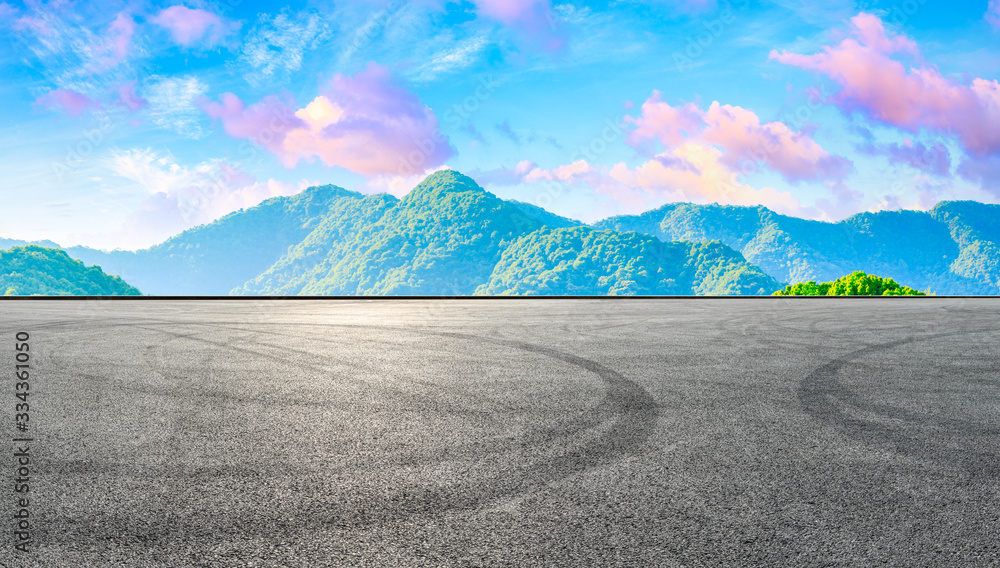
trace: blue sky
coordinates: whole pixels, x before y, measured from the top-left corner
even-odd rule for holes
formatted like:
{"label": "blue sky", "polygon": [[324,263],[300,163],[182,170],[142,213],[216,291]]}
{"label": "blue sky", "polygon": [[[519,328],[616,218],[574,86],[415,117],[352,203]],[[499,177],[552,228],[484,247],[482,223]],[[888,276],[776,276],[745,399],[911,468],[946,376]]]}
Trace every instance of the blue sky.
{"label": "blue sky", "polygon": [[113,1],[0,3],[0,32],[8,43],[0,55],[4,80],[0,85],[0,167],[4,173],[2,236],[108,248],[138,249],[272,196],[293,194],[310,185],[331,183],[363,192],[404,194],[429,172],[446,167],[464,172],[500,197],[524,200],[585,221],[649,209],[671,201],[765,205],[783,213],[832,221],[865,210],[931,207],[946,198],[998,202],[1000,174],[1000,3],[907,0],[894,2],[742,2],[638,0],[599,3],[517,0],[383,2],[372,0],[276,5],[233,0],[178,3]]}

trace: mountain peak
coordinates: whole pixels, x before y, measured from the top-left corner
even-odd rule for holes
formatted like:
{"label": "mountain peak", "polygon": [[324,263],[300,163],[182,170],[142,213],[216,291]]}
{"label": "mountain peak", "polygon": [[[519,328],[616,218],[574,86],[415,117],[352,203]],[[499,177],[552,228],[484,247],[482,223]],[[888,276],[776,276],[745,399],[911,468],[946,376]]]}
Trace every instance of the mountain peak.
{"label": "mountain peak", "polygon": [[448,194],[473,192],[492,195],[481,187],[471,178],[454,170],[441,170],[431,174],[405,196],[405,201],[414,201],[440,197]]}

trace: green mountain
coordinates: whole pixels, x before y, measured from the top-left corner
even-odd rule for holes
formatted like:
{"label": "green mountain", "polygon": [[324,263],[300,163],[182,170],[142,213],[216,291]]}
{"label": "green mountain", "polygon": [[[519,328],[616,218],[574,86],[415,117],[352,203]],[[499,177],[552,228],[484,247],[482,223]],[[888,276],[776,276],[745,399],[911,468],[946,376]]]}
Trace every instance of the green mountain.
{"label": "green mountain", "polygon": [[326,277],[362,229],[379,221],[389,209],[395,206],[399,200],[393,196],[386,194],[364,196],[359,198],[338,202],[339,207],[332,208],[300,242],[293,246],[272,265],[251,280],[233,289],[231,293],[237,295],[299,295],[308,284]]}
{"label": "green mountain", "polygon": [[580,226],[584,225],[583,222],[557,215],[548,211],[541,207],[528,203],[515,200],[507,200],[507,202],[515,207],[528,216],[542,225],[553,229]]}
{"label": "green mountain", "polygon": [[680,242],[665,243],[646,235],[595,230],[588,227],[542,229],[521,237],[505,250],[488,281],[476,290],[476,294],[507,295],[720,295],[742,294],[767,295],[782,286],[776,281],[745,261],[739,253],[716,241],[700,243]]}
{"label": "green mountain", "polygon": [[640,215],[612,217],[594,224],[595,228],[644,233],[666,241],[686,240],[691,241],[718,240],[741,252],[745,258],[779,281],[792,282],[832,280],[857,270],[880,274],[937,294],[1000,294],[1000,258],[998,254],[1000,206],[969,202],[942,202],[929,212],[909,211],[884,211],[876,213],[861,213],[836,223],[806,220],[778,214],[764,207],[743,207],[712,205],[670,204]]}
{"label": "green mountain", "polygon": [[117,276],[109,276],[98,266],[86,267],[82,261],[72,259],[64,250],[33,245],[12,247],[8,250],[0,250],[0,289],[7,295],[140,295],[140,291],[131,286]]}
{"label": "green mountain", "polygon": [[441,171],[430,176],[400,200],[384,195],[368,196],[358,202],[350,215],[338,212],[327,217],[301,242],[260,275],[232,292],[236,294],[265,295],[342,295],[603,294],[650,294],[741,293],[768,294],[782,286],[721,243],[693,245],[689,243],[664,244],[654,238],[597,231],[529,204],[502,200],[478,186],[472,179],[454,171]]}
{"label": "green mountain", "polygon": [[266,270],[293,246],[299,244],[325,217],[342,211],[348,214],[353,203],[364,197],[359,193],[328,185],[310,188],[293,196],[271,198],[252,208],[231,213],[211,223],[187,230],[153,247],[137,251],[101,251],[83,247],[71,247],[66,249],[71,256],[87,263],[99,263],[110,272],[116,273],[151,295],[224,295]]}
{"label": "green mountain", "polygon": [[483,190],[472,179],[454,171],[441,171],[430,176],[400,200],[394,202],[384,201],[381,218],[354,226],[356,230],[348,239],[331,238],[325,227],[320,227],[309,239],[322,245],[311,247],[316,252],[326,247],[325,258],[302,262],[309,257],[294,248],[277,265],[303,267],[301,276],[292,280],[259,278],[234,292],[248,294],[293,293],[315,295],[469,295],[488,278],[506,246],[519,236],[539,228],[541,224],[516,207]]}

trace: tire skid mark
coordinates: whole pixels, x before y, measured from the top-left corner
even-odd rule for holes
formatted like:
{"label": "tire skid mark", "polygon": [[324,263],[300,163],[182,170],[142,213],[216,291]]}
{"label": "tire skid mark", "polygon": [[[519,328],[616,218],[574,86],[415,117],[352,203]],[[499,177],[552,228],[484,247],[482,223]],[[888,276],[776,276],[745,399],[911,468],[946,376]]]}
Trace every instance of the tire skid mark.
{"label": "tire skid mark", "polygon": [[[558,428],[538,428],[522,437],[521,441],[536,445],[560,438],[564,440],[571,436],[610,422],[608,414],[615,415],[632,406],[654,408],[653,422],[658,414],[658,407],[650,395],[643,389],[615,372],[587,359],[552,349],[521,342],[465,334],[384,326],[348,324],[304,324],[294,325],[309,326],[372,329],[448,337],[498,345],[526,351],[557,359],[597,374],[607,386],[608,390],[603,400],[589,413],[575,419],[558,424]],[[209,326],[215,328],[236,329],[249,332],[258,331],[214,324],[194,323],[193,325]],[[270,334],[301,338],[302,335],[284,333],[271,331]],[[324,338],[310,335],[306,338],[332,343],[335,342]],[[651,433],[651,426],[645,437]],[[633,406],[629,402],[637,402]]]}
{"label": "tire skid mark", "polygon": [[1000,331],[996,327],[975,330],[942,333],[919,337],[913,337],[870,346],[853,351],[819,367],[801,381],[798,395],[803,408],[816,419],[842,430],[851,437],[867,445],[879,446],[896,453],[904,453],[918,458],[926,456],[943,465],[958,465],[976,476],[995,477],[1000,475],[1000,464],[996,453],[967,447],[959,448],[933,444],[922,438],[911,436],[891,427],[850,416],[840,407],[848,407],[912,423],[931,424],[943,428],[961,428],[963,432],[971,431],[980,436],[1000,436],[1000,429],[986,428],[981,424],[959,419],[915,414],[900,408],[866,402],[855,391],[841,383],[838,377],[840,371],[860,358],[922,341]]}
{"label": "tire skid mark", "polygon": [[[385,326],[322,324],[300,324],[306,326],[378,329],[437,336],[501,346],[553,358],[598,376],[606,387],[605,397],[581,418],[560,424],[558,428],[541,429],[515,440],[517,454],[497,473],[436,489],[409,488],[389,503],[370,503],[371,495],[347,504],[340,502],[318,503],[325,510],[309,516],[318,524],[351,525],[404,521],[415,516],[439,516],[448,512],[475,510],[536,490],[547,485],[638,452],[655,428],[660,407],[646,390],[615,371],[589,359],[551,348],[523,342],[466,334]],[[200,337],[201,333],[184,333],[165,330],[147,320],[136,327],[173,336],[179,340],[191,340],[240,351],[257,357],[278,358],[275,352],[258,351]],[[262,333],[258,330],[195,322],[164,322],[169,325],[194,325],[210,328]],[[591,429],[602,429],[590,439],[572,443],[573,437]],[[310,357],[318,357],[315,353],[297,349]],[[335,342],[325,338],[309,336],[318,341]],[[268,331],[269,334],[296,336]],[[301,358],[294,363],[305,366]],[[295,325],[283,321],[280,325]]]}
{"label": "tire skid mark", "polygon": [[[117,319],[99,322],[102,329],[117,328],[127,335],[129,328],[173,336],[166,341],[196,341],[226,350],[235,350],[254,357],[277,360],[329,374],[331,369],[309,361],[329,357],[300,349],[289,355],[289,345],[267,345],[268,349],[256,350],[206,338],[204,333],[190,333],[175,328],[191,326],[207,327],[206,333],[220,328],[257,334],[299,336],[267,330],[273,325],[382,329],[399,333],[415,333],[495,345],[556,359],[599,377],[606,387],[605,396],[598,404],[576,419],[558,424],[558,428],[539,429],[515,439],[500,452],[491,451],[481,455],[499,458],[494,465],[481,474],[445,487],[403,486],[394,496],[363,492],[345,501],[334,496],[317,495],[299,504],[307,509],[296,515],[300,521],[283,528],[301,530],[303,521],[314,526],[370,526],[382,523],[406,522],[414,517],[435,518],[456,511],[478,510],[537,490],[555,482],[639,452],[657,424],[659,406],[647,391],[615,371],[589,359],[548,347],[522,342],[465,334],[387,326],[313,324],[293,322],[258,322],[264,330],[235,327],[244,321],[224,322],[237,325],[229,327],[215,323],[153,319]],[[252,530],[270,532],[287,522],[276,518],[250,527],[235,519],[219,518],[216,527],[223,532]],[[141,538],[151,544],[164,544],[188,533],[185,521],[177,517],[179,525],[174,535],[147,534],[139,527],[134,535],[103,535],[111,538]],[[69,320],[64,322],[50,322],[45,327],[73,326],[65,332],[88,331],[87,322]],[[101,376],[74,370],[72,361],[59,360],[53,367],[101,381]],[[334,343],[338,340],[308,334],[311,340]],[[257,475],[252,472],[239,469],[224,474]],[[75,337],[69,341],[74,344],[86,342],[89,338]],[[150,479],[161,476],[150,471],[140,476]],[[104,533],[90,524],[88,533]],[[144,387],[115,381],[125,388]],[[103,538],[98,534],[89,534],[95,542]],[[168,486],[181,481],[167,479]],[[174,373],[172,369],[157,369],[161,372]],[[168,389],[153,394],[169,395]],[[178,379],[183,370],[177,368]],[[254,344],[264,343],[254,338]]]}

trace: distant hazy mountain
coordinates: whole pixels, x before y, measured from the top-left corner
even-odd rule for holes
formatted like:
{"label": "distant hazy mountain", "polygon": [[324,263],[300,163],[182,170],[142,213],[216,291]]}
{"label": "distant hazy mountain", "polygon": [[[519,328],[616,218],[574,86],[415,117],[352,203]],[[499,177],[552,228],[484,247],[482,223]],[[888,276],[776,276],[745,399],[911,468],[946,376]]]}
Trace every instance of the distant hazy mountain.
{"label": "distant hazy mountain", "polygon": [[15,246],[8,250],[0,250],[0,294],[13,295],[140,295],[140,291],[131,286],[117,276],[109,276],[98,266],[85,266],[83,262],[70,258],[64,250],[33,245]]}
{"label": "distant hazy mountain", "polygon": [[111,273],[118,274],[150,295],[225,295],[267,269],[291,247],[300,243],[319,223],[324,217],[348,210],[353,202],[362,198],[361,194],[329,185],[309,188],[294,196],[271,198],[254,207],[229,214],[211,223],[187,230],[154,247],[137,251],[101,251],[83,247],[70,247],[66,249],[70,255],[87,263],[98,263]]}
{"label": "distant hazy mountain", "polygon": [[929,212],[907,211],[888,211],[858,214],[837,223],[805,220],[778,214],[764,207],[743,207],[712,205],[670,204],[640,215],[612,217],[594,224],[597,228],[645,233],[666,241],[685,240],[689,241],[718,240],[741,252],[745,258],[781,282],[829,281],[858,270],[881,275],[938,294],[1000,294],[1000,206],[969,202],[942,202]]}
{"label": "distant hazy mountain", "polygon": [[595,230],[587,226],[552,230],[542,229],[523,236],[506,249],[487,283],[477,288],[477,293],[497,295],[714,295],[737,294],[767,295],[781,288],[780,284],[756,267],[746,262],[739,253],[718,242],[693,243],[687,242],[665,243],[646,235]]}

